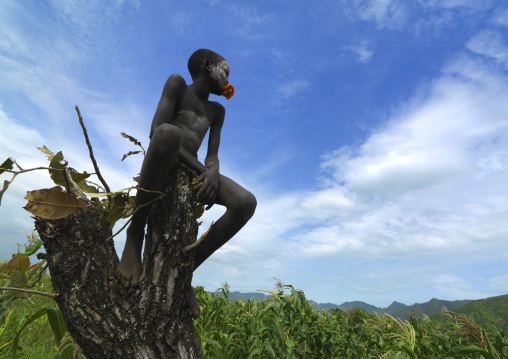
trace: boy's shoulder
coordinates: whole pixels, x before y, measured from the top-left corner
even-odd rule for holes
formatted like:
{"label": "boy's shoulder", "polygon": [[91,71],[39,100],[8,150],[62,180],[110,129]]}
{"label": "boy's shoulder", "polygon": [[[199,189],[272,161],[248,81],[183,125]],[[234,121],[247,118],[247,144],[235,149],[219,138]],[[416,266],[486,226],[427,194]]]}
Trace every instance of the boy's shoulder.
{"label": "boy's shoulder", "polygon": [[187,85],[184,78],[181,75],[177,74],[171,74],[173,75],[169,76],[165,84],[164,89],[166,91],[176,92],[180,92],[186,89]]}
{"label": "boy's shoulder", "polygon": [[215,113],[215,117],[220,116],[224,117],[225,113],[225,109],[223,105],[218,102],[214,101],[209,101],[209,102]]}

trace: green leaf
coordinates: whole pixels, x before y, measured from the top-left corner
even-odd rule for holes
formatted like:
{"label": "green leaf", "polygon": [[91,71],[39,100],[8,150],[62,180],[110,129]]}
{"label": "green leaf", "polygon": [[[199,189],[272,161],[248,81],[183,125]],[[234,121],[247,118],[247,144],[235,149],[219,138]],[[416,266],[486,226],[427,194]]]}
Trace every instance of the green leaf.
{"label": "green leaf", "polygon": [[43,260],[30,266],[28,269],[29,270],[33,273],[32,274],[38,270],[43,266],[46,261],[44,258]]}
{"label": "green leaf", "polygon": [[129,139],[132,142],[136,145],[142,148],[144,154],[144,149],[139,141],[133,137],[123,132],[121,132],[122,137]]}
{"label": "green leaf", "polygon": [[14,270],[18,271],[23,272],[27,271],[30,266],[30,261],[27,255],[26,254],[18,253],[9,261],[5,269],[8,270]]}
{"label": "green leaf", "polygon": [[13,340],[12,347],[12,359],[16,359],[17,352],[19,345],[19,338],[22,333],[26,328],[27,326],[37,319],[46,314],[46,308],[41,308],[43,309],[40,309],[30,316],[24,324],[19,330],[16,334]]}
{"label": "green leaf", "polygon": [[126,154],[124,154],[121,161],[122,161],[129,156],[141,153],[143,151],[130,151]]}
{"label": "green leaf", "polygon": [[28,280],[25,273],[17,270],[12,270],[9,276],[11,280],[11,286],[17,288],[26,288],[26,287]]}
{"label": "green leaf", "polygon": [[43,243],[43,241],[39,239],[38,239],[31,245],[25,248],[25,255],[30,256],[34,254],[39,250]]}
{"label": "green leaf", "polygon": [[491,353],[495,352],[494,351],[492,347],[492,345],[488,336],[486,332],[482,328],[482,332],[484,337],[486,341],[486,349],[489,354],[492,355]]}
{"label": "green leaf", "polygon": [[482,354],[486,359],[495,359],[494,355],[491,353],[480,347],[473,345],[465,347],[456,347],[450,352],[446,354],[446,356],[461,357],[469,354],[478,353]]}
{"label": "green leaf", "polygon": [[38,147],[36,148],[42,152],[47,155],[49,161],[53,161],[52,160],[55,155],[52,151],[50,151],[45,145],[41,148],[42,147]]}
{"label": "green leaf", "polygon": [[[4,332],[7,328],[9,324],[9,319],[10,321],[11,315],[15,312],[13,311],[9,311],[6,318],[5,317],[5,322],[4,319],[5,316],[0,316],[0,323],[2,323],[2,325],[0,327],[0,337],[1,339]],[[0,349],[1,351],[1,347]]]}
{"label": "green leaf", "polygon": [[126,195],[128,193],[124,191],[126,191],[132,189],[130,187],[115,191],[117,192],[103,193],[105,192],[97,193],[86,193],[84,194],[92,198],[96,198],[110,196],[122,195]]}
{"label": "green leaf", "polygon": [[271,355],[273,359],[277,359],[278,357],[276,353],[275,352],[275,351],[272,346],[269,342],[266,342],[265,344],[265,348]]}
{"label": "green leaf", "polygon": [[13,341],[14,340],[11,340],[7,342],[0,346],[0,352],[5,348],[10,345]]}
{"label": "green leaf", "polygon": [[46,308],[48,320],[55,337],[56,344],[60,347],[61,341],[67,330],[67,328],[60,309],[56,308]]}
{"label": "green leaf", "polygon": [[113,228],[116,222],[121,218],[125,218],[127,214],[132,207],[129,203],[130,201],[128,194],[122,193],[114,196],[113,202],[113,206],[110,210],[110,212],[106,220],[110,224],[110,228]]}
{"label": "green leaf", "polygon": [[[61,345],[62,339],[67,331],[66,323],[65,322],[61,311],[57,308],[46,308],[48,320],[54,335],[56,343],[59,347]],[[63,352],[59,353],[60,357],[64,359],[74,359],[74,351],[73,347],[67,347]]]}
{"label": "green leaf", "polygon": [[0,174],[1,174],[7,170],[12,170],[13,168],[14,162],[12,158],[10,157],[9,156],[0,166]]}
{"label": "green leaf", "polygon": [[1,260],[0,263],[0,271],[2,271],[6,268],[8,264],[7,260]]}
{"label": "green leaf", "polygon": [[[90,176],[86,171],[82,173],[77,172],[76,170],[72,168],[67,166],[68,162],[64,160],[62,152],[61,151],[54,155],[50,163],[50,168],[56,169],[60,170],[66,167],[70,175],[74,182],[78,183],[78,184]],[[64,173],[60,171],[49,170],[50,176],[55,184],[62,186],[66,186],[66,183]]]}
{"label": "green leaf", "polygon": [[265,348],[258,348],[256,349],[250,353],[249,357],[247,359],[253,358],[254,356],[262,353],[264,349]]}
{"label": "green leaf", "polygon": [[0,321],[2,321],[3,320],[8,309],[12,301],[13,301],[19,298],[17,297],[11,296],[7,295],[7,296],[0,297]]}
{"label": "green leaf", "polygon": [[202,342],[216,346],[220,348],[221,346],[217,341],[204,337],[202,338],[201,339]]}
{"label": "green leaf", "polygon": [[[11,280],[11,286],[15,288],[22,288],[22,289],[26,288],[28,281],[28,280],[24,272],[16,271],[18,270],[14,270],[10,273],[9,277]],[[8,295],[16,297],[21,298],[25,297],[27,294],[26,292],[18,291],[13,291]]]}
{"label": "green leaf", "polygon": [[203,205],[199,205],[195,207],[194,212],[195,218],[198,219],[203,215],[204,211],[204,207]]}
{"label": "green leaf", "polygon": [[3,195],[7,189],[9,185],[12,182],[10,182],[6,180],[4,180],[3,188],[0,191],[0,203],[1,205],[1,200]]}
{"label": "green leaf", "polygon": [[27,192],[25,197],[28,201],[28,204],[23,208],[29,212],[37,216],[48,219],[57,219],[65,217],[74,213],[79,209],[86,206],[75,197],[62,191],[61,187],[56,186],[50,189],[44,189]]}
{"label": "green leaf", "polygon": [[396,351],[401,352],[412,358],[416,358],[416,356],[413,350],[409,344],[404,341],[400,341],[400,342],[388,347],[381,351],[381,353],[386,353],[390,351]]}
{"label": "green leaf", "polygon": [[83,181],[77,182],[77,184],[82,191],[86,193],[97,193],[99,192],[98,188],[92,185],[89,185],[85,180],[81,180]]}

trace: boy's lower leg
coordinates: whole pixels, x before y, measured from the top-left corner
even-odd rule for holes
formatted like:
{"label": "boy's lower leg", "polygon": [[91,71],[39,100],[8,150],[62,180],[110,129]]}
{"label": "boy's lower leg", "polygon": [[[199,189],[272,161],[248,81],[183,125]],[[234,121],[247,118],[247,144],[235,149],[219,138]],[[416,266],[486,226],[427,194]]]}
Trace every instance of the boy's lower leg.
{"label": "boy's lower leg", "polygon": [[126,287],[130,286],[134,287],[138,285],[140,276],[142,271],[141,262],[141,254],[144,238],[144,224],[146,220],[146,216],[138,212],[140,215],[133,219],[127,230],[127,236],[125,245],[120,262],[117,269],[117,279]]}
{"label": "boy's lower leg", "polygon": [[224,215],[213,225],[208,234],[196,248],[196,251],[194,265],[194,270],[198,268],[203,262],[228,241],[242,228],[253,215],[256,206],[255,201],[241,209],[228,209]]}
{"label": "boy's lower leg", "polygon": [[[166,126],[161,126],[153,135],[142,166],[140,175],[139,188],[153,191],[159,190],[169,173],[175,162],[182,140],[181,133],[179,129],[173,126],[168,125]],[[137,213],[133,216],[132,221],[127,231],[127,238],[120,262],[117,269],[117,280],[126,287],[132,286],[133,287],[137,286],[142,272],[141,259],[141,254],[144,238],[144,229],[148,215],[152,206],[151,204],[139,209]],[[139,207],[146,204],[157,197],[157,194],[146,192],[140,189],[136,195],[136,206]]]}

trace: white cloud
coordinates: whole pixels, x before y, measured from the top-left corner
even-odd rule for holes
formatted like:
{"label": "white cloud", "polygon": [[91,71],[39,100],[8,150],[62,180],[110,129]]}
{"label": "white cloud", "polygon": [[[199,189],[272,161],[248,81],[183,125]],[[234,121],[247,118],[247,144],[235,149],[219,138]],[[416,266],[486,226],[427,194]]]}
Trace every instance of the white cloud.
{"label": "white cloud", "polygon": [[363,63],[368,63],[371,59],[373,54],[373,50],[369,49],[369,45],[370,45],[368,41],[362,41],[361,43],[356,46],[351,46],[347,48],[350,50],[358,56],[358,61],[362,62]]}
{"label": "white cloud", "polygon": [[420,0],[420,4],[421,3],[426,6],[432,6],[446,8],[465,8],[480,9],[484,9],[488,8],[492,6],[492,1],[490,0],[479,1],[473,0]]}
{"label": "white cloud", "polygon": [[[228,244],[226,251],[209,260],[211,268],[223,266],[230,268],[241,262],[244,270],[257,272],[264,279],[274,275],[298,285],[310,287],[313,280],[297,270],[305,264],[328,271],[329,262],[356,261],[370,263],[377,261],[405,261],[414,266],[411,273],[428,284],[428,290],[449,298],[476,298],[488,296],[487,291],[479,290],[456,275],[439,275],[439,268],[466,257],[473,264],[483,256],[498,257],[508,254],[508,225],[505,220],[508,211],[508,104],[505,100],[508,95],[508,81],[503,75],[479,61],[460,56],[444,68],[442,76],[429,84],[424,96],[417,96],[394,112],[387,124],[376,131],[358,148],[342,148],[324,156],[322,166],[324,172],[321,189],[280,194],[267,193],[255,187],[250,190],[258,196],[258,211],[246,228]],[[386,266],[378,265],[379,276],[391,276],[395,265]],[[340,286],[354,289],[358,276],[353,279],[340,279]],[[235,288],[247,288],[234,276],[229,279]],[[394,280],[385,282],[395,291],[397,286]],[[335,270],[347,271],[347,265],[338,266]],[[293,261],[299,262],[301,266],[292,266]]]}
{"label": "white cloud", "polygon": [[394,0],[371,0],[367,1],[362,1],[357,10],[359,15],[363,20],[376,22],[379,27],[397,28],[401,28],[407,21],[409,13],[406,5],[404,1]]}
{"label": "white cloud", "polygon": [[478,54],[483,55],[495,59],[499,63],[508,66],[508,46],[506,45],[507,41],[500,32],[496,32],[491,30],[484,30],[471,39],[467,44],[467,48],[472,51]]}
{"label": "white cloud", "polygon": [[257,7],[252,6],[240,5],[236,3],[227,7],[234,17],[239,21],[240,27],[235,30],[235,31],[239,36],[247,38],[258,38],[264,36],[270,32],[265,31],[270,29],[270,25],[275,19],[271,13],[260,13]]}
{"label": "white cloud", "polygon": [[504,8],[506,9],[501,9],[497,11],[493,18],[493,22],[498,25],[508,27],[508,8]]}
{"label": "white cloud", "polygon": [[306,80],[294,80],[287,83],[281,86],[277,89],[277,92],[281,94],[283,98],[289,98],[298,94],[302,92],[307,88],[308,88],[309,84]]}
{"label": "white cloud", "polygon": [[186,14],[182,12],[176,12],[170,16],[170,24],[173,29],[177,32],[183,35],[188,27],[188,26],[192,24],[192,21],[189,14]]}

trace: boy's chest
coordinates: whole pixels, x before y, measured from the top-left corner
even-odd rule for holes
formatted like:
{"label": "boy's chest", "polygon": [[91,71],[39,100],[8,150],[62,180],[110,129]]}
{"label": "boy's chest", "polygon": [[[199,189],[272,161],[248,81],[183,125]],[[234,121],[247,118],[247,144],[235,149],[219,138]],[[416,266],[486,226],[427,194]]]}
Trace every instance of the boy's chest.
{"label": "boy's chest", "polygon": [[204,103],[198,100],[193,96],[186,92],[183,96],[181,96],[177,104],[175,113],[178,113],[182,111],[191,111],[198,117],[205,117],[208,121],[211,125],[215,117],[215,114],[212,107],[209,103]]}

